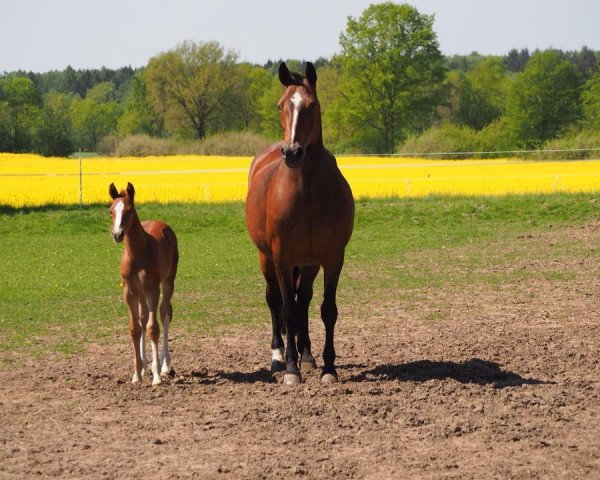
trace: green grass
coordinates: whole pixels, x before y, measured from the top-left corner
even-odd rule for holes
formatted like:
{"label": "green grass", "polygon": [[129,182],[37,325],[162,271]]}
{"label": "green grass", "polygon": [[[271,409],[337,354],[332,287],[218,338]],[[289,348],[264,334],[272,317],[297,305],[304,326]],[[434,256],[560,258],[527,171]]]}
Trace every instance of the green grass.
{"label": "green grass", "polygon": [[[433,197],[416,200],[357,200],[355,231],[347,250],[338,303],[360,315],[368,315],[375,303],[391,298],[415,299],[422,289],[481,282],[493,285],[520,280],[529,273],[473,274],[456,273],[451,267],[456,264],[473,271],[490,261],[487,246],[491,241],[505,242],[519,234],[543,230],[566,224],[583,223],[599,216],[598,200],[595,195],[546,195],[491,198],[465,198]],[[122,300],[118,267],[123,245],[114,244],[109,234],[110,219],[105,205],[84,207],[55,207],[0,211],[0,351],[37,354],[51,350],[74,355],[89,342],[103,342],[127,331],[126,309]],[[178,235],[181,257],[174,300],[174,327],[179,335],[189,335],[242,324],[268,326],[270,321],[264,298],[264,284],[258,265],[258,256],[247,235],[242,203],[211,205],[142,205],[137,208],[142,219],[159,218],[169,222]],[[569,273],[549,271],[540,273],[544,278],[554,281],[569,281]],[[498,252],[493,261],[510,264],[512,252]],[[318,305],[322,288],[316,285],[314,305]]]}

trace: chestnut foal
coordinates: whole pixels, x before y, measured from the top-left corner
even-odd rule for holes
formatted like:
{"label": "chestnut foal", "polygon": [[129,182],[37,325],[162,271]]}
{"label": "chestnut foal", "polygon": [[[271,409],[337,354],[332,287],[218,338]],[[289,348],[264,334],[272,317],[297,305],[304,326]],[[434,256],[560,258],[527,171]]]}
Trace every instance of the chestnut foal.
{"label": "chestnut foal", "polygon": [[[125,191],[118,192],[115,186],[112,182],[108,191],[113,200],[110,209],[112,220],[112,236],[115,242],[125,241],[124,253],[120,265],[120,272],[124,289],[124,298],[129,310],[130,330],[134,348],[134,372],[132,383],[141,381],[147,366],[145,351],[145,335],[146,329],[152,345],[152,363],[153,385],[161,384],[161,375],[167,375],[170,370],[170,358],[168,350],[168,335],[172,312],[171,298],[173,294],[179,255],[175,233],[168,225],[160,221],[148,221],[140,222],[134,204],[135,189],[129,182]],[[159,364],[158,343],[160,331],[156,316],[161,286],[163,295],[160,311],[163,328],[162,367],[159,375]]]}

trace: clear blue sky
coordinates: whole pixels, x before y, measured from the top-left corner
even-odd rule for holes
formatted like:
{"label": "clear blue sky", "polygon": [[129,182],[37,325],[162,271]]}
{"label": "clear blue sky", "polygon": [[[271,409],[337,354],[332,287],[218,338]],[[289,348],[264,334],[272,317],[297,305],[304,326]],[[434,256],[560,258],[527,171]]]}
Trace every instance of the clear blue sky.
{"label": "clear blue sky", "polygon": [[[65,68],[68,64],[76,68],[143,66],[154,55],[172,48],[185,39],[199,41],[216,40],[227,48],[237,51],[241,59],[262,64],[269,59],[290,58],[313,60],[321,56],[328,57],[339,51],[339,34],[344,30],[348,16],[358,17],[369,4],[381,2],[374,0],[305,0],[299,1],[261,0],[0,0],[0,72],[20,69],[38,72]],[[578,50],[584,45],[600,51],[600,0],[408,0],[422,13],[435,14],[435,28],[443,54],[467,54],[475,50],[483,54],[504,54],[513,48]]]}

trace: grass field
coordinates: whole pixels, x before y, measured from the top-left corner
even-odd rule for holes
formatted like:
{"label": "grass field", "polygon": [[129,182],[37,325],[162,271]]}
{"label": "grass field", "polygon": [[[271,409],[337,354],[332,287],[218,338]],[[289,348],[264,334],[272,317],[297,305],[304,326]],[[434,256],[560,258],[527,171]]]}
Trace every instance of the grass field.
{"label": "grass field", "polygon": [[[418,198],[433,194],[468,196],[600,191],[600,161],[538,162],[509,159],[479,160],[428,160],[413,158],[373,157],[338,157],[338,164],[351,185],[355,198],[391,197]],[[123,158],[84,158],[81,163],[82,203],[91,204],[106,201],[108,183],[115,182],[117,186],[124,187],[129,180],[135,184],[139,203],[184,203],[241,201],[245,198],[250,157],[186,156]],[[26,154],[0,154],[0,205],[16,206],[71,205],[79,203],[80,195],[79,163],[77,159],[49,158]]]}
{"label": "grass field", "polygon": [[[476,269],[489,261],[485,253],[494,242],[566,224],[581,224],[600,216],[598,196],[593,194],[553,194],[543,195],[488,197],[427,197],[422,199],[358,200],[354,235],[348,248],[339,291],[340,316],[347,308],[367,319],[375,305],[389,298],[407,297],[415,309],[421,288],[444,285],[470,285],[480,282],[498,284],[513,281],[515,275],[527,278],[528,272],[481,274]],[[127,331],[126,310],[122,301],[118,265],[123,245],[116,245],[110,237],[107,204],[90,206],[19,209],[4,208],[0,214],[0,351],[36,354],[48,351],[77,352],[88,342],[104,342],[116,332],[125,336]],[[229,325],[268,325],[270,321],[264,299],[264,283],[258,267],[257,254],[247,235],[242,202],[217,204],[149,204],[138,206],[141,219],[162,218],[172,225],[179,238],[181,259],[174,300],[174,329],[177,335],[192,335],[196,332],[225,328]],[[457,262],[472,267],[468,276],[454,274],[451,266]],[[316,317],[322,291],[319,276],[311,313]],[[564,273],[554,272],[550,262],[544,275],[559,282]],[[511,252],[500,252],[498,258],[510,265]],[[408,262],[408,258],[428,258],[430,262]],[[452,253],[462,246],[468,246],[459,257]],[[10,362],[11,356],[3,354],[1,359]]]}

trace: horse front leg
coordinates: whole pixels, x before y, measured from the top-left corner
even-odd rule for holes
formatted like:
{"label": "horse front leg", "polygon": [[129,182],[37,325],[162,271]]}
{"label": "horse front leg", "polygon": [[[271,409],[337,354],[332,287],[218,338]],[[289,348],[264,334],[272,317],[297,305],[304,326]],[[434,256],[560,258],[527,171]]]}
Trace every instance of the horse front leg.
{"label": "horse front leg", "polygon": [[139,298],[138,300],[139,322],[141,326],[141,333],[139,343],[140,354],[142,361],[142,369],[141,374],[143,378],[147,370],[148,361],[147,361],[145,344],[146,332],[146,327],[148,319],[148,309],[146,301],[144,298]]}
{"label": "horse front leg", "polygon": [[300,275],[297,283],[296,296],[296,300],[298,311],[298,351],[301,356],[301,371],[308,371],[317,368],[316,362],[311,352],[311,343],[309,335],[309,306],[313,296],[313,284],[319,270],[319,266],[301,267]]}
{"label": "horse front leg", "polygon": [[152,364],[151,366],[153,377],[152,385],[160,385],[162,382],[159,372],[159,363],[158,342],[160,334],[160,328],[157,319],[157,313],[159,294],[159,287],[157,286],[145,292],[145,296],[148,308],[148,313],[147,332],[150,339],[152,350]]}
{"label": "horse front leg", "polygon": [[260,252],[260,264],[261,270],[266,281],[266,291],[265,293],[266,301],[270,311],[272,323],[271,357],[271,372],[276,372],[285,370],[286,366],[284,355],[284,345],[282,335],[282,322],[281,318],[282,300],[281,295],[273,262]]}
{"label": "horse front leg", "polygon": [[291,385],[296,385],[301,383],[301,375],[298,366],[298,353],[296,344],[297,324],[297,306],[295,300],[295,289],[293,283],[292,267],[276,260],[274,262],[282,301],[281,314],[282,321],[287,333],[287,338],[285,354],[286,368],[284,375],[284,384]]}
{"label": "horse front leg", "polygon": [[132,383],[136,383],[140,382],[142,378],[143,364],[140,352],[140,339],[142,335],[142,329],[139,316],[139,298],[130,289],[127,284],[125,284],[124,291],[124,299],[128,307],[129,317],[129,327],[134,349],[134,373],[132,379]]}
{"label": "horse front leg", "polygon": [[324,366],[322,372],[321,381],[324,383],[337,383],[338,377],[335,366],[334,330],[338,315],[336,300],[336,295],[339,278],[343,264],[343,256],[339,259],[324,267],[324,300],[321,306],[321,315],[325,328],[325,343],[323,353]]}

